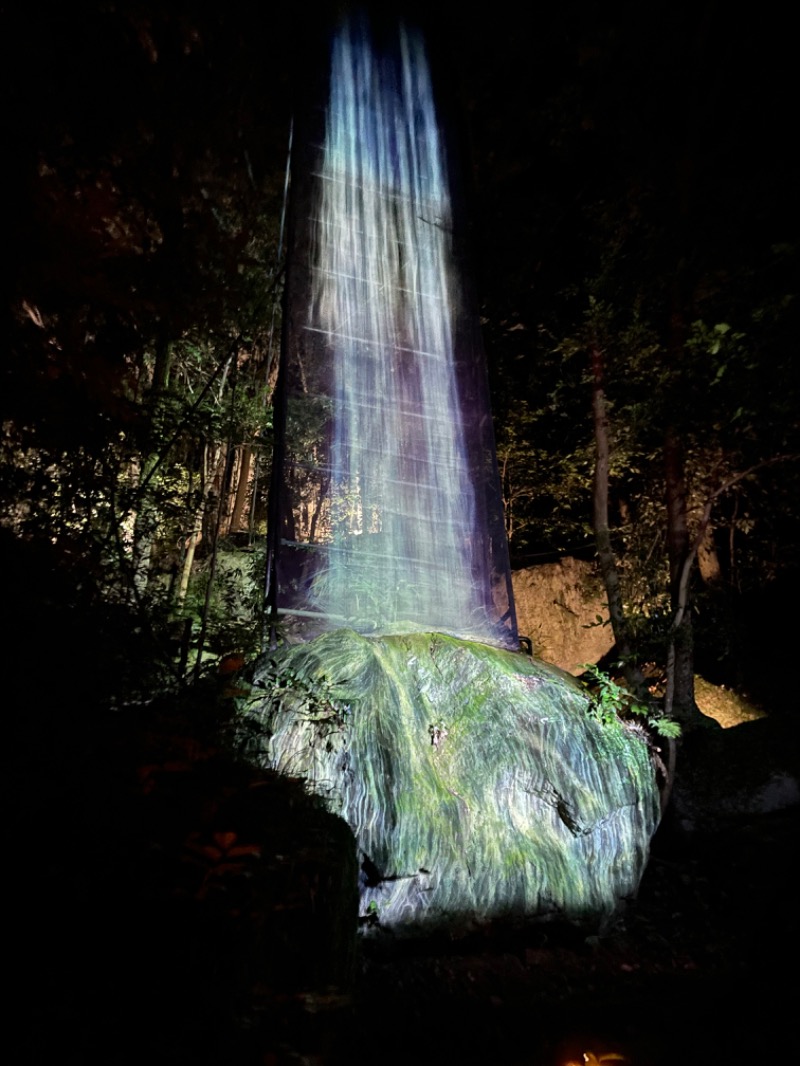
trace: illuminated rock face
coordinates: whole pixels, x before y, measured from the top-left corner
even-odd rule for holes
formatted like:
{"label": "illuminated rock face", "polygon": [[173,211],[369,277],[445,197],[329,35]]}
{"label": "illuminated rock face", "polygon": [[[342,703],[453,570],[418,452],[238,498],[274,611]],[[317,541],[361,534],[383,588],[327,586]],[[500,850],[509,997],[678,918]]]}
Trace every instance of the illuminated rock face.
{"label": "illuminated rock face", "polygon": [[281,381],[283,444],[277,464],[281,473],[280,540],[273,543],[272,605],[303,637],[344,624],[364,634],[435,630],[512,649],[517,641],[483,354],[475,317],[464,295],[450,177],[425,49],[420,35],[399,25],[376,41],[366,20],[349,19],[333,39],[325,120],[318,131],[300,131],[295,156],[293,248],[288,279],[287,322]]}
{"label": "illuminated rock face", "polygon": [[440,929],[467,929],[483,922],[554,916],[596,922],[611,914],[638,886],[658,818],[659,798],[648,749],[642,738],[617,722],[604,726],[587,715],[587,699],[568,675],[519,655],[433,633],[368,638],[343,629],[281,651],[271,668],[265,660],[254,681],[277,669],[297,682],[276,701],[266,700],[255,712],[271,737],[265,759],[270,766],[304,778],[355,831],[362,868],[360,912],[399,934]]}

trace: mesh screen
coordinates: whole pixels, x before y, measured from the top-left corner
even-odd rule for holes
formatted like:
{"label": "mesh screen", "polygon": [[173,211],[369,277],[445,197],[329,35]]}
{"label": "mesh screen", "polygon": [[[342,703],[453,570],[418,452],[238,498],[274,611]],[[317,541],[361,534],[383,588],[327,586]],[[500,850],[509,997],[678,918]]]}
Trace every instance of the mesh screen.
{"label": "mesh screen", "polygon": [[515,649],[517,640],[483,354],[474,315],[466,305],[444,139],[437,113],[423,39],[400,25],[378,45],[364,21],[350,20],[333,37],[326,107],[308,113],[295,141],[292,184],[291,258],[288,271],[279,402],[280,438],[276,467],[277,511],[272,529],[270,602],[288,628],[304,639],[343,624],[363,633],[433,630]]}

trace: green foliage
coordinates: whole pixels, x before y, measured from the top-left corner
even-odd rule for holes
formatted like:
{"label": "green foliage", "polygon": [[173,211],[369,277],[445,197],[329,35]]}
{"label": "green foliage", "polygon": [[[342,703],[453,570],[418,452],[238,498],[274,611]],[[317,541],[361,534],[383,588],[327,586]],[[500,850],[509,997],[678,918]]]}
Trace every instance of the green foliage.
{"label": "green foliage", "polygon": [[608,726],[632,716],[643,718],[649,728],[664,738],[677,738],[681,733],[681,727],[677,722],[657,713],[653,707],[637,701],[631,692],[593,664],[583,664],[584,675],[581,682],[589,693],[588,715],[604,725]]}
{"label": "green foliage", "polygon": [[[202,658],[212,664],[221,656],[235,649],[249,660],[260,651],[260,621],[263,610],[263,573],[265,562],[264,551],[233,550],[228,543],[220,546],[213,575],[210,558],[202,559],[195,567],[186,596],[179,609],[175,609],[164,586],[164,594],[173,622],[189,620],[196,635],[205,618],[206,632]],[[188,665],[192,669],[194,662],[190,654]]]}
{"label": "green foliage", "polygon": [[265,702],[280,712],[289,712],[305,720],[316,722],[326,722],[342,726],[351,712],[351,702],[338,696],[336,686],[332,684],[324,673],[312,673],[304,668],[304,664],[286,663],[280,657],[267,659],[266,665],[261,664],[242,707],[245,711],[253,705],[263,706]]}
{"label": "green foliage", "polygon": [[644,711],[642,711],[646,716],[647,725],[659,735],[666,738],[675,739],[681,735],[682,729],[680,724],[675,720],[655,714],[648,714]]}
{"label": "green foliage", "polygon": [[[799,474],[784,463],[722,489],[745,470],[800,452],[799,380],[794,360],[798,304],[797,246],[790,211],[796,182],[780,183],[790,174],[781,137],[762,136],[763,122],[742,124],[742,113],[770,114],[763,84],[709,37],[702,45],[667,31],[642,51],[632,45],[633,23],[610,15],[601,23],[582,25],[584,51],[561,55],[550,78],[542,73],[556,58],[542,55],[530,75],[508,72],[492,86],[493,115],[479,101],[473,117],[475,142],[491,161],[477,164],[483,204],[495,223],[486,227],[486,295],[481,314],[493,368],[498,439],[514,565],[527,565],[548,552],[577,552],[589,542],[592,478],[587,351],[593,341],[604,354],[611,448],[609,479],[610,532],[627,615],[635,622],[637,652],[663,665],[672,617],[662,449],[666,428],[680,441],[685,462],[687,527],[691,543],[707,502],[714,497],[707,548],[716,550],[714,622],[696,630],[698,655],[718,656],[722,608],[730,615],[725,627],[742,635],[743,597],[797,568],[800,557]],[[533,120],[512,103],[526,80],[543,101]],[[728,78],[731,90],[723,107],[701,107]],[[700,581],[692,580],[693,607],[711,616]],[[521,259],[509,255],[510,229],[530,253]],[[630,94],[631,64],[636,68],[637,93]],[[693,71],[691,83],[675,76],[678,69]],[[520,140],[531,146],[523,163]],[[692,113],[691,133],[681,117]]]}
{"label": "green foliage", "polygon": [[[631,713],[644,713],[644,708],[637,704],[630,692],[593,664],[582,664],[585,672],[583,683],[590,694],[588,714],[605,726],[613,724],[620,718]],[[584,679],[587,674],[589,680]]]}
{"label": "green foliage", "polygon": [[568,408],[562,404],[562,398],[554,395],[548,404],[535,405],[520,399],[511,406],[496,429],[498,463],[501,479],[507,535],[513,558],[522,559],[532,550],[569,548],[574,551],[586,546],[590,536],[587,520],[590,504],[592,457],[591,444],[586,427],[576,418],[570,427],[564,419]]}
{"label": "green foliage", "polygon": [[10,171],[19,175],[9,257],[17,265],[10,292],[11,328],[0,399],[0,522],[18,538],[52,545],[85,593],[90,587],[100,610],[119,604],[132,609],[165,660],[175,659],[174,630],[189,618],[205,633],[205,653],[229,651],[232,643],[249,650],[246,628],[255,633],[260,606],[223,619],[231,600],[227,579],[215,581],[207,604],[204,591],[218,539],[228,533],[263,531],[271,418],[267,407],[274,382],[281,272],[278,245],[288,124],[278,62],[264,65],[245,13],[206,9],[183,13],[89,4],[78,24],[45,19],[34,30],[27,13],[17,12],[16,39],[59,50],[59,69],[38,67],[37,86],[46,107],[18,90]]}

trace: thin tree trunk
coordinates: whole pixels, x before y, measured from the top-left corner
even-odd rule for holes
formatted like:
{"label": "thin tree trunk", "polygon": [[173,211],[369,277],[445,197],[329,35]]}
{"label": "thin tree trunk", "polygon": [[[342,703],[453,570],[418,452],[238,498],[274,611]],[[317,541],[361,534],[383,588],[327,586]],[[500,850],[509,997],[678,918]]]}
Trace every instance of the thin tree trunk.
{"label": "thin tree trunk", "polygon": [[209,465],[208,486],[204,494],[206,503],[203,513],[203,536],[210,544],[218,534],[223,498],[227,460],[227,453],[221,446],[215,445],[212,459]]}
{"label": "thin tree trunk", "polygon": [[188,591],[192,568],[197,548],[201,541],[203,536],[204,517],[208,506],[208,497],[213,485],[213,474],[212,469],[218,464],[218,449],[214,450],[213,458],[209,459],[209,447],[205,445],[203,453],[201,495],[195,511],[191,530],[185,544],[185,552],[176,603],[179,610],[183,605]]}
{"label": "thin tree trunk", "polygon": [[[757,464],[735,475],[722,484],[707,497],[694,541],[687,549],[681,565],[676,574],[674,586],[674,614],[670,632],[672,636],[681,630],[685,617],[689,612],[689,592],[691,575],[701,543],[709,530],[713,506],[716,499],[740,481],[767,466],[786,461],[796,461],[800,456],[788,454],[774,457],[762,463]],[[669,687],[669,675],[676,673],[676,641],[671,639],[668,661],[668,686],[665,702],[665,714],[671,714],[673,706],[671,699],[676,686]],[[695,722],[705,721],[693,700],[692,718]]]}
{"label": "thin tree trunk", "polygon": [[[145,593],[149,578],[153,542],[159,519],[158,511],[152,499],[151,482],[156,468],[161,459],[161,455],[157,447],[151,446],[149,453],[143,458],[140,482],[142,496],[133,522],[133,578],[136,597],[140,597]],[[150,389],[151,419],[153,423],[157,422],[161,398],[168,388],[172,362],[172,349],[166,341],[161,341],[157,347],[152,381]]]}
{"label": "thin tree trunk", "polygon": [[[664,432],[663,449],[665,480],[665,500],[667,516],[667,542],[670,582],[670,604],[673,617],[667,652],[667,680],[664,707],[665,714],[673,716],[686,725],[697,724],[704,719],[695,702],[693,631],[691,608],[691,581],[697,550],[691,543],[687,517],[687,492],[683,443],[678,429],[671,421]],[[685,359],[685,300],[681,289],[677,271],[671,299],[669,346],[670,362],[677,378]],[[684,206],[680,215],[680,229],[684,231],[688,209]],[[672,406],[681,402],[680,390],[673,390]],[[688,204],[689,189],[683,189]]]}
{"label": "thin tree trunk", "polygon": [[231,529],[231,518],[235,502],[235,494],[237,459],[237,449],[229,444],[226,449],[226,459],[220,487],[220,503],[219,514],[216,526],[216,533],[217,537],[229,535]]}
{"label": "thin tree trunk", "polygon": [[252,483],[252,488],[248,521],[248,546],[252,546],[255,535],[255,522],[260,470],[260,457],[256,452],[253,466]]}
{"label": "thin tree trunk", "polygon": [[[149,489],[145,488],[134,518],[133,529],[133,579],[137,597],[144,595],[148,583],[153,541],[158,519],[156,508],[149,497]],[[153,468],[156,456],[152,453],[143,461],[141,482],[148,483]]]}
{"label": "thin tree trunk", "polygon": [[176,604],[179,609],[183,606],[187,593],[197,546],[202,538],[202,521],[205,502],[205,497],[196,511],[193,528],[186,542],[181,576],[176,600]]}
{"label": "thin tree trunk", "polygon": [[611,541],[608,501],[610,444],[609,439],[609,425],[606,400],[604,355],[596,343],[589,348],[592,378],[592,410],[596,452],[593,507],[593,522],[598,559],[607,597],[610,618],[618,653],[628,685],[638,699],[646,700],[648,696],[647,685],[639,667],[635,664],[633,643],[624,609],[619,573]]}
{"label": "thin tree trunk", "polygon": [[693,634],[690,604],[690,575],[686,566],[690,551],[690,540],[687,519],[687,498],[682,444],[673,428],[669,426],[664,437],[665,484],[667,519],[667,540],[670,575],[670,598],[673,617],[677,617],[680,609],[680,620],[672,628],[668,655],[666,711],[686,722],[695,719],[698,714],[694,698],[694,683]]}
{"label": "thin tree trunk", "polygon": [[222,482],[219,495],[216,516],[212,533],[212,546],[206,590],[201,619],[200,631],[198,637],[196,659],[194,667],[194,679],[198,681],[202,668],[202,657],[205,647],[214,581],[215,581],[218,558],[219,539],[223,516],[223,509],[226,497],[224,490],[225,473],[229,470],[232,448],[228,443],[225,453],[221,458],[222,470]]}
{"label": "thin tree trunk", "polygon": [[251,445],[247,444],[241,447],[240,452],[237,488],[229,525],[229,532],[234,533],[239,532],[241,528],[250,481],[253,451]]}

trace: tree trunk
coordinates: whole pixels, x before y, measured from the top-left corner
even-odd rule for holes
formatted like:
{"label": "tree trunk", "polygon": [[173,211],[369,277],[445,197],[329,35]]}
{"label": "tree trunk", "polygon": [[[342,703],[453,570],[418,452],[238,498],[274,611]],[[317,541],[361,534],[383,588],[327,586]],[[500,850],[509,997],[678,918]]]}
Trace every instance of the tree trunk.
{"label": "tree trunk", "polygon": [[168,387],[172,363],[172,349],[166,341],[161,341],[157,347],[152,380],[149,392],[151,406],[151,432],[152,440],[149,452],[143,459],[140,479],[141,497],[133,525],[133,576],[135,597],[140,598],[146,591],[149,578],[153,543],[159,520],[158,512],[153,500],[151,480],[162,455],[154,442],[160,434],[156,432],[161,398]]}
{"label": "tree trunk", "polygon": [[238,533],[241,529],[250,480],[253,451],[251,445],[243,445],[240,450],[240,456],[238,474],[237,488],[229,525],[229,533]]}
{"label": "tree trunk", "polygon": [[[684,449],[679,433],[672,423],[665,430],[663,448],[665,479],[665,499],[667,515],[667,540],[670,582],[670,603],[673,620],[670,630],[667,654],[667,680],[664,713],[690,726],[703,720],[695,701],[694,681],[693,631],[691,609],[691,580],[696,553],[691,544],[687,518],[687,496]],[[677,287],[672,297],[673,307],[670,326],[670,349],[672,366],[677,372],[683,360],[685,327],[681,300]],[[680,401],[680,393],[673,396],[673,404]]]}
{"label": "tree trunk", "polygon": [[237,480],[236,476],[237,462],[237,449],[229,444],[226,446],[225,461],[220,484],[219,505],[219,512],[215,525],[215,536],[220,537],[227,536],[231,530],[231,522],[233,510],[235,506],[235,500]]}
{"label": "tree trunk", "polygon": [[191,530],[185,544],[185,551],[176,601],[176,605],[179,610],[185,601],[196,551],[203,537],[204,522],[209,506],[209,496],[214,483],[214,475],[219,459],[219,448],[215,447],[210,456],[209,446],[205,445],[203,452],[201,492],[200,499],[195,511]]}
{"label": "tree trunk", "polygon": [[[201,614],[200,627],[197,644],[196,660],[194,666],[194,680],[198,681],[202,670],[202,659],[205,647],[208,630],[209,618],[218,559],[219,538],[223,515],[222,510],[226,496],[221,491],[217,499],[217,511],[211,534],[212,546],[204,602]],[[232,447],[228,445],[225,454],[222,458],[223,472],[228,468]]]}
{"label": "tree trunk", "polygon": [[194,526],[185,544],[185,551],[180,581],[176,601],[178,609],[182,608],[186,597],[197,546],[202,538],[203,515],[205,507],[205,497],[196,511]]}
{"label": "tree trunk", "polygon": [[609,459],[610,454],[609,429],[605,390],[605,370],[603,353],[596,343],[590,349],[592,381],[592,410],[596,452],[593,507],[593,522],[598,559],[608,601],[609,614],[619,656],[627,683],[637,699],[646,700],[648,696],[647,685],[639,667],[635,664],[633,644],[624,608],[618,568],[611,541],[608,512]]}
{"label": "tree trunk", "polygon": [[[681,719],[691,718],[695,709],[693,671],[693,638],[690,603],[689,584],[682,590],[681,583],[690,550],[690,542],[687,521],[686,493],[683,448],[677,435],[670,426],[666,431],[664,442],[665,486],[667,517],[667,538],[670,580],[670,598],[672,612],[677,624],[673,625],[671,636],[671,669],[668,673],[668,685],[671,689],[671,712]],[[678,620],[678,611],[682,605],[683,609]]]}

